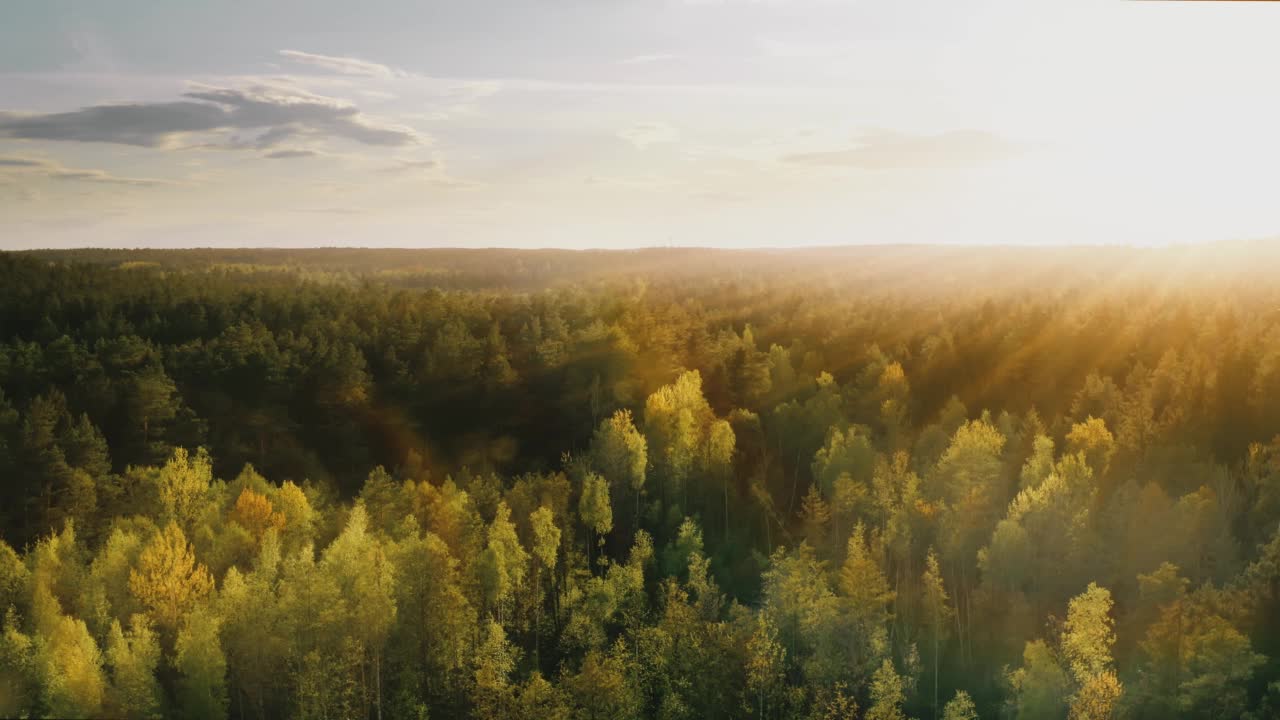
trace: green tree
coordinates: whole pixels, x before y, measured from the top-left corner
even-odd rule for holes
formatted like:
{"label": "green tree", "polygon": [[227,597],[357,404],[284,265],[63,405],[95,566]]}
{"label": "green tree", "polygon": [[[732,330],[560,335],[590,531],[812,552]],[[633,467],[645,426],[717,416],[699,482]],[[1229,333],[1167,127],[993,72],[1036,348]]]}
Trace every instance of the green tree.
{"label": "green tree", "polygon": [[518,660],[518,649],[509,643],[501,626],[490,620],[481,635],[482,640],[476,651],[475,660],[473,702],[479,717],[494,718],[506,717],[509,713],[514,700],[510,677]]}
{"label": "green tree", "polygon": [[63,615],[54,618],[38,640],[37,653],[44,699],[49,716],[75,718],[101,716],[106,698],[107,684],[101,652],[82,620]]}
{"label": "green tree", "polygon": [[858,524],[848,539],[846,556],[837,578],[837,586],[843,599],[844,611],[848,625],[849,661],[856,676],[862,676],[871,670],[888,651],[888,625],[890,618],[890,607],[895,595],[877,562],[871,557],[864,538],[865,532],[862,525]]}
{"label": "green tree", "polygon": [[523,584],[528,563],[528,554],[521,545],[514,525],[510,520],[510,511],[505,501],[499,503],[494,521],[489,525],[487,545],[480,559],[479,571],[487,605],[501,623],[506,616],[505,609],[513,599],[515,593]]}
{"label": "green tree", "polygon": [[143,615],[134,615],[128,633],[123,631],[118,621],[113,621],[107,642],[106,659],[111,671],[111,685],[108,695],[108,707],[112,708],[111,714],[129,718],[160,718],[162,692],[156,676],[161,656],[158,639],[152,631],[149,620]]}
{"label": "green tree", "polygon": [[588,562],[590,563],[592,545],[603,545],[603,536],[613,529],[613,516],[607,481],[598,474],[589,472],[584,475],[579,504],[579,517],[589,533],[588,546]]}
{"label": "green tree", "polygon": [[196,521],[204,510],[213,476],[211,460],[205,448],[200,448],[193,457],[182,447],[174,449],[171,457],[154,477],[161,510],[161,521],[166,523],[175,522],[185,531],[190,532],[194,527]]}
{"label": "green tree", "polygon": [[537,615],[535,619],[535,663],[541,663],[541,633],[542,615],[545,602],[542,589],[542,575],[546,574],[554,577],[561,540],[561,530],[556,526],[553,512],[547,506],[541,506],[530,515],[530,523],[533,533],[533,555],[538,562],[534,572]]}
{"label": "green tree", "polygon": [[382,664],[384,647],[396,616],[395,580],[396,570],[382,543],[368,531],[368,516],[359,502],[353,509],[341,534],[324,550],[320,569],[336,582],[339,594],[346,604],[347,633],[355,638],[366,655],[365,662],[371,676],[372,689],[364,691],[365,696],[372,695],[377,717],[382,720]]}
{"label": "green tree", "polygon": [[1248,704],[1246,687],[1266,658],[1253,651],[1250,640],[1214,607],[1221,601],[1207,588],[1190,596],[1178,592],[1163,605],[1139,645],[1141,657],[1135,693],[1135,714],[1144,717],[1171,716],[1202,718],[1242,716]]}
{"label": "green tree", "polygon": [[942,716],[942,720],[978,720],[978,716],[974,702],[966,691],[958,690],[953,698],[946,704]]}
{"label": "green tree", "polygon": [[778,641],[778,633],[768,613],[761,612],[756,615],[756,627],[747,643],[746,676],[747,689],[755,699],[754,708],[756,717],[763,719],[777,715],[776,704],[783,688],[785,651]]}
{"label": "green tree", "polygon": [[42,679],[33,640],[18,628],[17,613],[11,608],[5,612],[0,630],[0,715],[7,717],[28,717],[36,714],[38,699],[42,689]]}
{"label": "green tree", "polygon": [[925,570],[921,579],[921,622],[928,632],[933,670],[933,699],[932,706],[936,718],[938,709],[939,662],[942,649],[942,643],[946,636],[952,613],[936,556],[931,547],[926,558]]}
{"label": "green tree", "polygon": [[174,665],[179,674],[178,695],[183,717],[195,720],[213,720],[227,717],[226,662],[220,639],[220,620],[208,608],[200,607],[188,613],[176,639]]}
{"label": "green tree", "polygon": [[870,690],[871,703],[865,716],[866,720],[905,720],[906,718],[901,706],[905,700],[903,678],[898,675],[890,659],[885,659],[873,675]]}
{"label": "green tree", "polygon": [[623,409],[616,412],[597,427],[592,438],[591,453],[594,466],[615,488],[628,488],[634,496],[635,512],[633,518],[633,531],[640,528],[641,496],[644,490],[648,460],[648,445],[644,436],[635,428],[630,410]]}
{"label": "green tree", "polygon": [[1048,477],[1054,471],[1054,454],[1055,446],[1052,439],[1043,435],[1037,435],[1033,441],[1033,448],[1031,456],[1027,459],[1022,467],[1020,477],[1020,489],[1035,488]]}
{"label": "green tree", "polygon": [[707,446],[707,473],[710,480],[718,480],[723,490],[724,532],[727,541],[730,526],[729,509],[730,505],[729,498],[730,483],[733,475],[733,461],[736,444],[735,434],[729,422],[724,420],[716,420],[711,424]]}
{"label": "green tree", "polygon": [[588,651],[577,674],[565,678],[563,682],[575,709],[574,716],[583,720],[627,720],[639,715],[635,694],[628,680],[628,671],[624,660],[616,653],[604,653],[598,650]]}
{"label": "green tree", "polygon": [[702,392],[702,377],[696,369],[681,374],[673,384],[663,386],[646,399],[644,415],[645,432],[649,457],[664,484],[664,493],[669,491],[680,497],[679,513],[684,514],[688,508],[688,484],[698,467],[714,415]]}
{"label": "green tree", "polygon": [[163,446],[153,441],[158,431],[177,417],[181,401],[175,384],[159,363],[153,361],[145,366],[127,374],[125,395],[128,415],[137,425],[140,431],[143,459],[152,462],[162,450]]}
{"label": "green tree", "polygon": [[1025,643],[1022,666],[1008,675],[1007,679],[1011,691],[1009,701],[1010,714],[1018,720],[1061,720],[1067,714],[1067,699],[1071,692],[1071,678],[1061,665],[1050,646],[1041,639]]}
{"label": "green tree", "polygon": [[[819,560],[805,543],[789,552],[779,547],[771,558],[769,566],[763,575],[764,612],[771,614],[791,668],[810,666],[816,671],[813,661],[820,647],[832,643],[840,637],[835,631],[839,601],[830,588],[825,562]],[[843,671],[843,663],[832,663]]]}

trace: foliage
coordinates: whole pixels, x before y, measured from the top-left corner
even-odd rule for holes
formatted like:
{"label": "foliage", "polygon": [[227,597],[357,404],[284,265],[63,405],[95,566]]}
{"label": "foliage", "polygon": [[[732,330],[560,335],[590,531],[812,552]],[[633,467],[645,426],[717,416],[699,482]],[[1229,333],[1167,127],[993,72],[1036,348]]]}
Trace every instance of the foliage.
{"label": "foliage", "polygon": [[1061,718],[1273,717],[1280,700],[1280,415],[1274,398],[1280,376],[1280,289],[1259,267],[1221,259],[1205,274],[1179,250],[1034,251],[1015,263],[991,250],[942,257],[937,249],[884,248],[768,253],[656,250],[629,254],[432,251],[83,251],[0,256],[0,715],[152,718],[497,717],[514,718]]}

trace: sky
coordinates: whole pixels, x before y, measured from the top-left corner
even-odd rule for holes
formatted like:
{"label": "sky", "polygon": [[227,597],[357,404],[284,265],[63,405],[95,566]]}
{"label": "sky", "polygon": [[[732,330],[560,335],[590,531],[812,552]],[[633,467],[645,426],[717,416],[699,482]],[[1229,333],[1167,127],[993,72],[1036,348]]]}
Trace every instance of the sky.
{"label": "sky", "polygon": [[979,0],[276,0],[265,2],[7,0],[0,9],[0,248],[328,246],[617,248],[647,246],[780,247],[869,243],[1166,244],[1280,235],[1280,41],[1280,3]]}

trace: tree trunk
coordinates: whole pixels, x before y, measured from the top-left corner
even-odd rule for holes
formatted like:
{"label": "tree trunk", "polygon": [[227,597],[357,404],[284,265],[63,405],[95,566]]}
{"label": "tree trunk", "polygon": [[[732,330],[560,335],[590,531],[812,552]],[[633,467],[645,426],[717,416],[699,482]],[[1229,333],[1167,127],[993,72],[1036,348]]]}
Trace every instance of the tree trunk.
{"label": "tree trunk", "polygon": [[380,653],[375,654],[375,700],[377,720],[382,720],[381,686],[380,677]]}
{"label": "tree trunk", "polygon": [[724,480],[724,539],[727,544],[729,537],[729,489],[730,475],[726,473]]}
{"label": "tree trunk", "polygon": [[938,671],[939,633],[940,631],[937,605],[935,603],[933,624],[934,628],[934,651],[933,655],[934,665],[933,711],[935,720],[937,720],[938,714]]}

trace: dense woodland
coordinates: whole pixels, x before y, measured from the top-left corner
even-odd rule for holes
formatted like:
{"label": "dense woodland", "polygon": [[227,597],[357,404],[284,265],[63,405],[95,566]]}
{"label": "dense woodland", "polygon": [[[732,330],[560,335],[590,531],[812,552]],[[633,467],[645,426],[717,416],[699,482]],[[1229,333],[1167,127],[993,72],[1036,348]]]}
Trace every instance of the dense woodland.
{"label": "dense woodland", "polygon": [[1243,243],[1197,249],[873,247],[798,251],[81,251],[0,254],[0,716],[236,718],[869,718],[1275,718],[1280,711],[1280,245]]}

